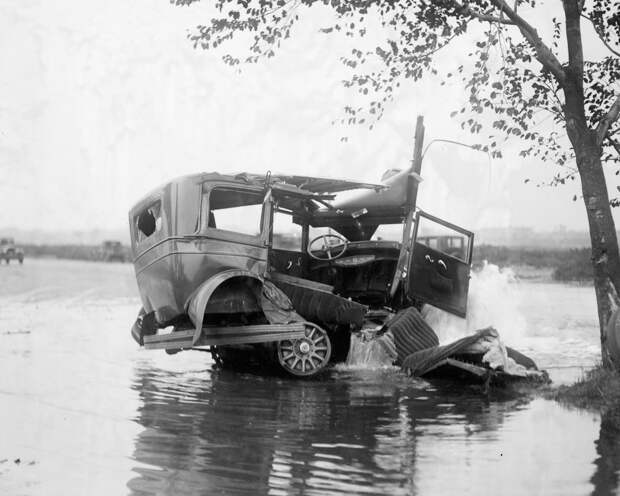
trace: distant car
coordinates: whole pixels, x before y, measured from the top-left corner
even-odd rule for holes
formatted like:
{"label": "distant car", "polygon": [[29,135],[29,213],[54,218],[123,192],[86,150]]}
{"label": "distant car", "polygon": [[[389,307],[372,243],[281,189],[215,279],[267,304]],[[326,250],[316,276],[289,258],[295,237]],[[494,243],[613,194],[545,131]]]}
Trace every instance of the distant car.
{"label": "distant car", "polygon": [[119,241],[109,240],[103,242],[101,248],[101,260],[108,262],[125,262],[127,258],[125,250],[121,242]]}
{"label": "distant car", "polygon": [[8,264],[9,264],[11,260],[18,260],[21,265],[24,259],[24,253],[22,249],[15,246],[14,239],[12,238],[0,238],[0,261],[3,260]]}
{"label": "distant car", "polygon": [[[427,303],[464,318],[466,311],[474,233],[414,208],[408,197],[413,176],[403,170],[376,184],[304,176],[202,173],[173,180],[142,198],[129,212],[131,251],[143,307],[131,331],[136,342],[148,349],[164,349],[170,353],[186,349],[208,348],[220,364],[246,363],[247,359],[275,363],[294,376],[313,376],[331,361],[346,359],[351,332],[383,325],[400,311]],[[425,234],[450,231],[457,241],[432,247]],[[396,230],[397,241],[372,239],[381,226]],[[162,332],[172,326],[173,332]]]}

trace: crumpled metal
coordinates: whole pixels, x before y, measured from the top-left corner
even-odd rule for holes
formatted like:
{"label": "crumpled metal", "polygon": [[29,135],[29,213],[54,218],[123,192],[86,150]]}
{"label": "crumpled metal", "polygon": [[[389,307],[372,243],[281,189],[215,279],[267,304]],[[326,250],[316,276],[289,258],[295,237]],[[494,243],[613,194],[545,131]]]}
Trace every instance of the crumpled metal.
{"label": "crumpled metal", "polygon": [[271,324],[284,324],[294,322],[302,322],[306,320],[300,314],[296,312],[291,301],[285,293],[272,282],[268,280],[264,280],[262,287],[260,289],[260,295],[257,296],[264,314]]}

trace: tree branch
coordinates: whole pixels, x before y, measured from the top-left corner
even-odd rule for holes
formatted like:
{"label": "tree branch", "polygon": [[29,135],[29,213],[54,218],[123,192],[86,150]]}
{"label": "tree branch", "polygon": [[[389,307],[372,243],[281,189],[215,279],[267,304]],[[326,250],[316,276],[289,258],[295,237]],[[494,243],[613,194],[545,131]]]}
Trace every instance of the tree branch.
{"label": "tree branch", "polygon": [[616,151],[618,154],[619,156],[620,154],[620,144],[616,141],[612,139],[608,134],[606,137],[612,146]]}
{"label": "tree branch", "polygon": [[563,85],[566,77],[565,73],[560,62],[550,49],[544,43],[534,28],[511,8],[507,4],[504,0],[489,0],[493,5],[507,16],[511,23],[517,26],[524,37],[536,51],[536,58],[546,69],[550,71],[561,85]]}
{"label": "tree branch", "polygon": [[489,14],[480,13],[473,10],[468,6],[461,4],[455,0],[452,0],[452,4],[454,5],[457,12],[462,15],[471,17],[479,20],[485,22],[504,24],[510,25],[514,25],[515,23],[508,19],[500,17],[493,16]]}
{"label": "tree branch", "polygon": [[613,53],[615,56],[620,57],[620,52],[614,50],[604,37],[604,33],[600,30],[594,22],[589,16],[582,14],[581,13],[581,17],[589,21],[592,25],[596,33],[601,41],[609,51]]}
{"label": "tree branch", "polygon": [[[287,1],[281,5],[273,8],[272,10],[264,12],[261,12],[261,15],[264,16],[270,15],[284,8],[289,4],[293,2],[297,3],[297,0],[289,0]],[[297,5],[294,6],[297,7]]]}
{"label": "tree branch", "polygon": [[606,136],[611,125],[617,120],[620,115],[620,94],[616,99],[607,113],[599,123],[596,130],[597,138],[597,142],[599,146],[601,145]]}

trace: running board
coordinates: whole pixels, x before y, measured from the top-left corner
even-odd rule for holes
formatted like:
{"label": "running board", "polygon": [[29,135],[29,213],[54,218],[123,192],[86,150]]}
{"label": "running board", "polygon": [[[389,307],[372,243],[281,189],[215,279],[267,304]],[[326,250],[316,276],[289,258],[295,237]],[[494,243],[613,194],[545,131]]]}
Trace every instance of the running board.
{"label": "running board", "polygon": [[144,336],[143,340],[145,349],[182,349],[212,346],[262,343],[300,338],[305,335],[305,326],[303,322],[287,324],[273,324],[240,326],[204,327],[197,343],[192,345],[195,330],[186,330],[157,335]]}

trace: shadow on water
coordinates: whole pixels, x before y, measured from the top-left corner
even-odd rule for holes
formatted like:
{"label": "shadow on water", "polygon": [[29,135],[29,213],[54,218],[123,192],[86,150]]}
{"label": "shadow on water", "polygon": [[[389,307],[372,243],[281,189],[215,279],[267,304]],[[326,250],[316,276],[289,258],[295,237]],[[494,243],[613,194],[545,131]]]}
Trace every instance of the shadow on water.
{"label": "shadow on water", "polygon": [[[620,431],[617,426],[617,419],[611,418],[614,413],[608,412],[602,416],[598,440],[595,443],[598,457],[594,463],[595,467],[595,472],[590,480],[594,487],[592,494],[594,496],[602,496],[618,494],[619,485],[620,463]],[[616,411],[615,416],[619,415]]]}
{"label": "shadow on water", "polygon": [[476,393],[462,388],[436,388],[424,383],[416,383],[394,370],[338,370],[322,381],[302,381],[210,370],[178,373],[143,366],[136,369],[133,387],[138,393],[141,405],[135,420],[144,428],[135,441],[136,476],[127,484],[133,495],[174,494],[412,494],[416,492],[416,444],[422,436],[445,436],[457,425],[459,436],[499,429],[507,412],[514,412],[528,403],[528,398],[488,400]]}

